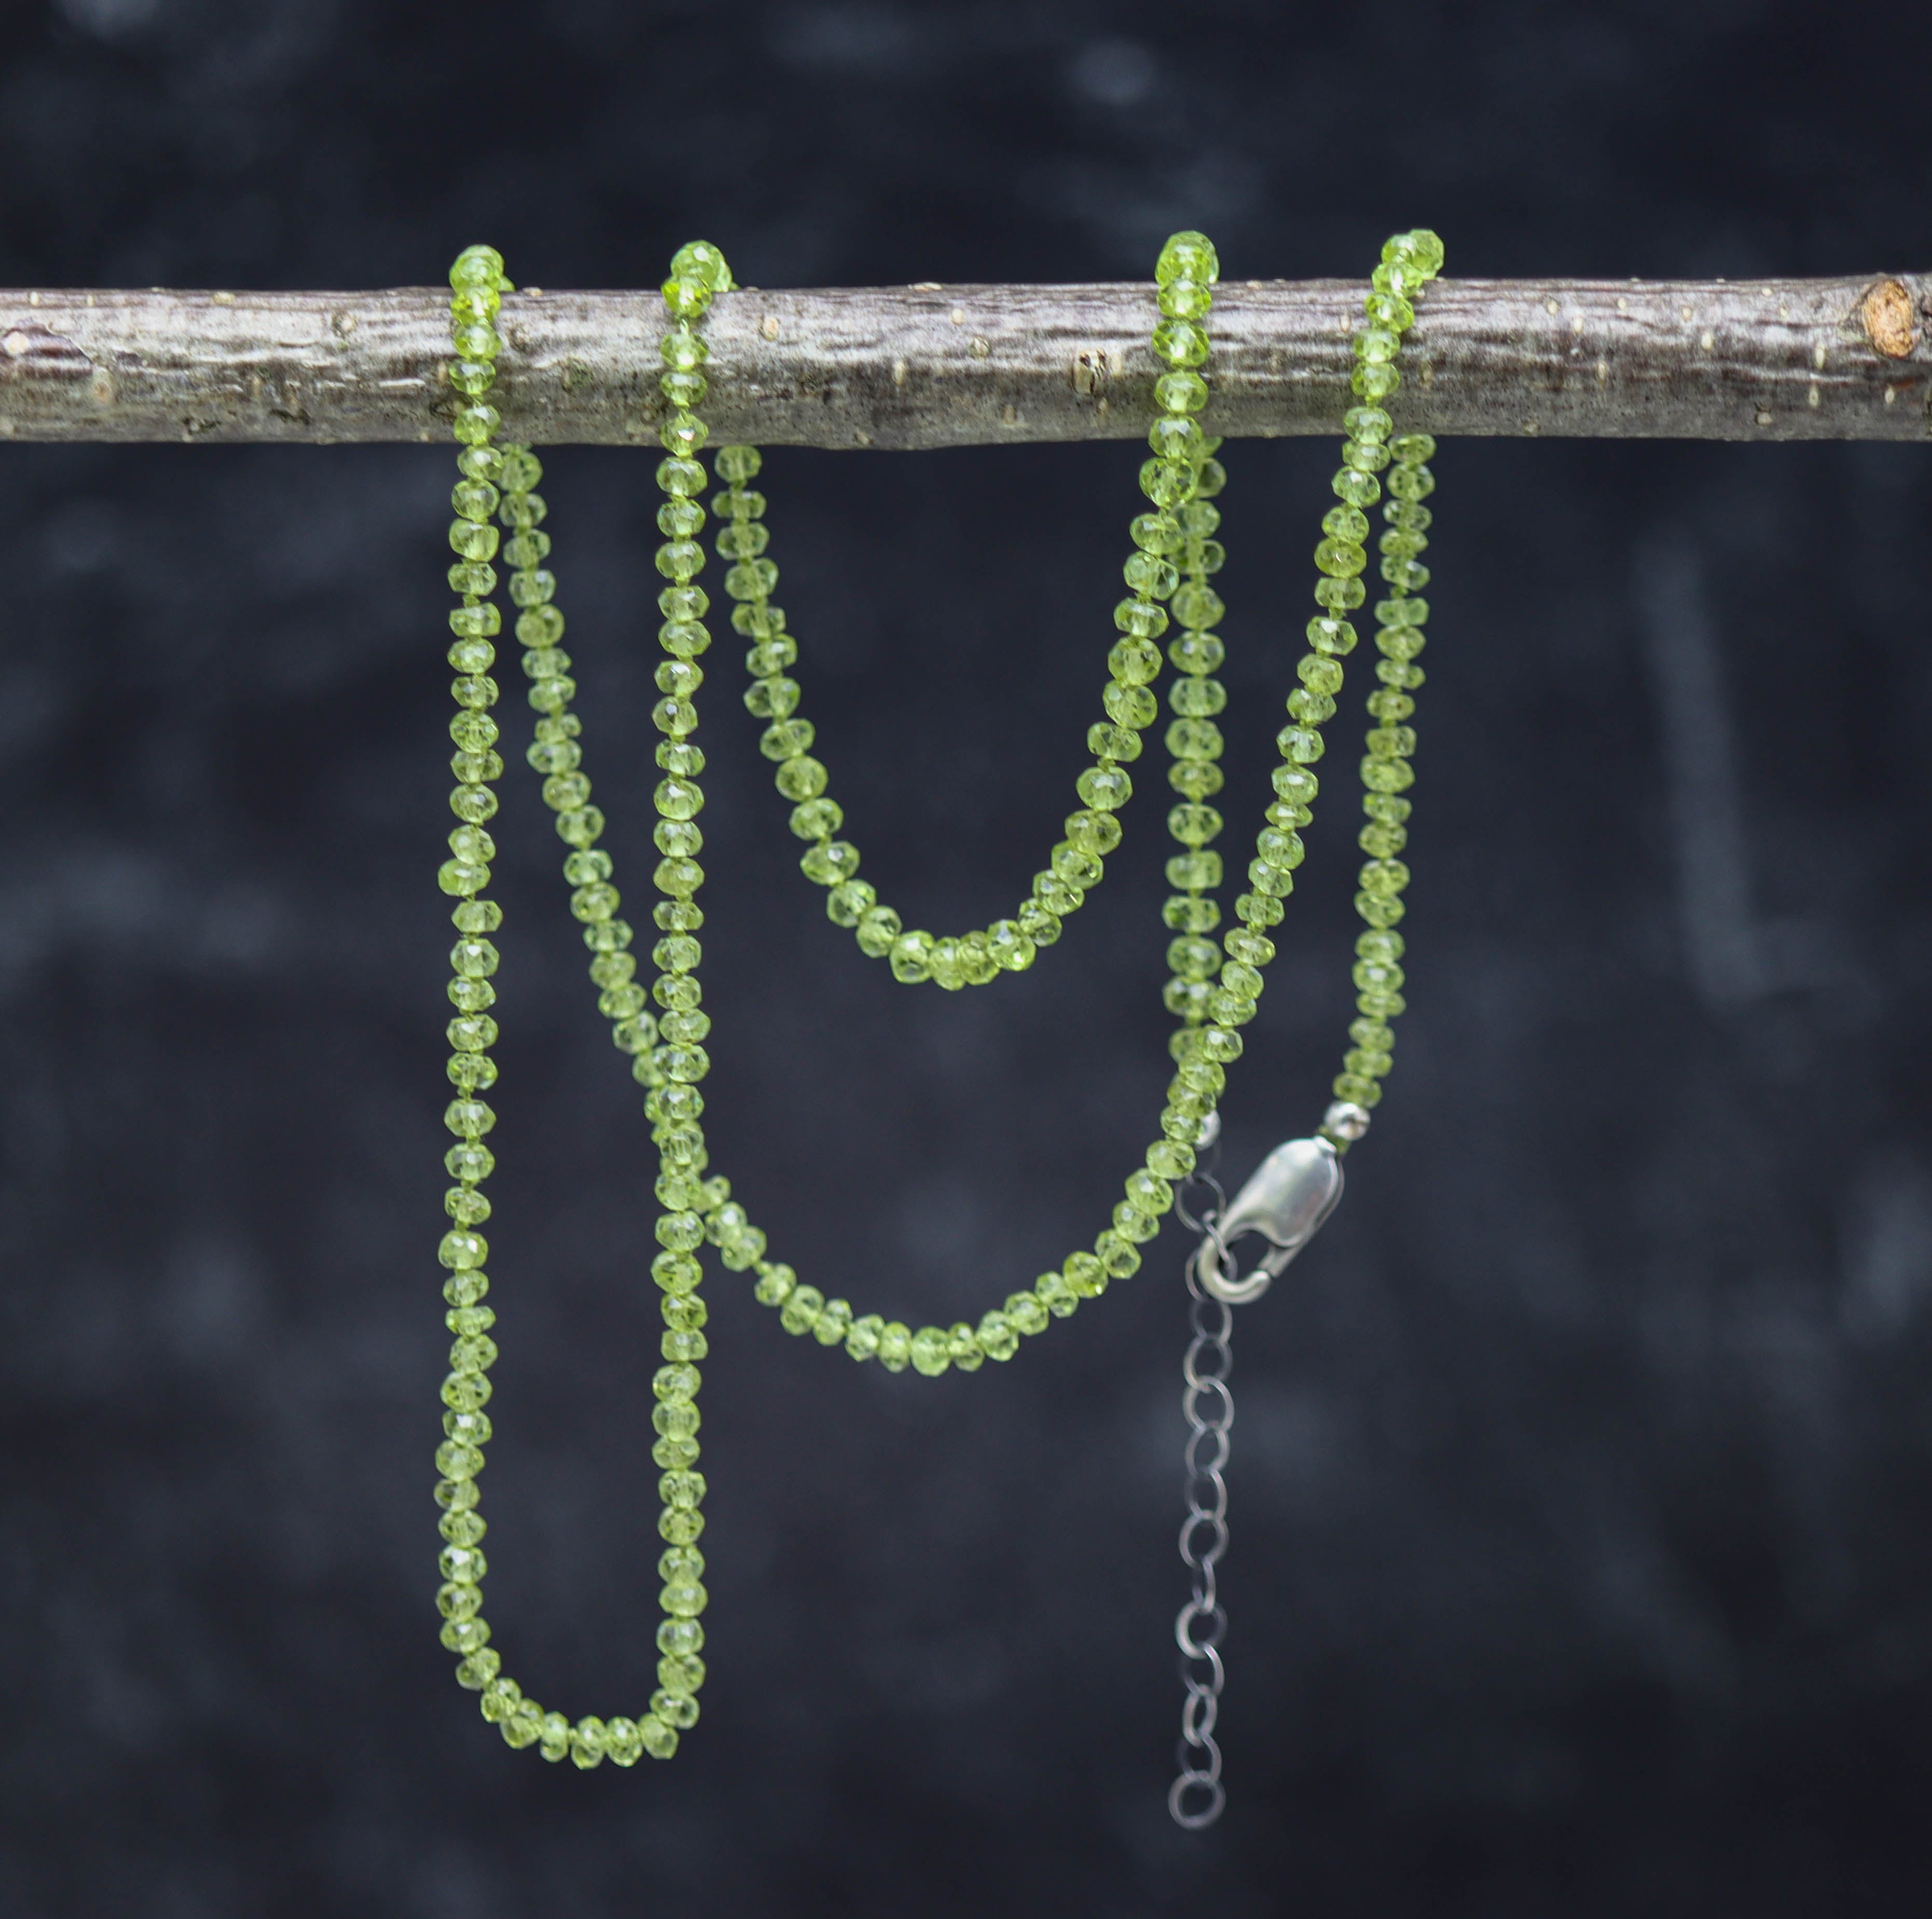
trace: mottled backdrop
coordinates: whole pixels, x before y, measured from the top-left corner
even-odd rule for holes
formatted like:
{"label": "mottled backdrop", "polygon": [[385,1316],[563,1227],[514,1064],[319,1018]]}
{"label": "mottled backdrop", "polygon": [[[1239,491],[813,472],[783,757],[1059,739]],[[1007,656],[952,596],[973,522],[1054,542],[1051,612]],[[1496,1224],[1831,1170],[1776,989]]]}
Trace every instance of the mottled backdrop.
{"label": "mottled backdrop", "polygon": [[[1932,1783],[1932,448],[1481,442],[1438,460],[1438,609],[1419,716],[1411,1002],[1377,1129],[1317,1249],[1241,1316],[1226,1717],[1232,1805],[1203,1838],[1168,1824],[1184,1248],[1171,1227],[1140,1277],[1009,1365],[938,1383],[790,1340],[727,1275],[713,1285],[705,1717],[670,1768],[581,1774],[508,1752],[436,1645],[431,1455],[445,1342],[434,1252],[442,1183],[446,449],[0,449],[0,1912],[525,1919],[526,1915],[1778,1915],[1916,1912]],[[625,4],[398,6],[376,0],[14,0],[0,42],[0,283],[359,288],[436,279],[457,248],[487,238],[549,287],[654,284],[670,250],[700,233],[755,284],[1132,277],[1169,229],[1199,225],[1242,276],[1364,272],[1387,231],[1429,223],[1446,236],[1451,273],[1736,276],[1932,267],[1923,48],[1898,11],[1846,16],[1827,40],[1798,4]],[[1135,802],[1126,848],[1068,937],[1031,976],[956,997],[904,993],[823,920],[719,647],[710,707],[708,1001],[718,1018],[710,1085],[718,1162],[808,1278],[909,1317],[950,1319],[1084,1242],[1148,1135],[1162,1081],[1159,801]],[[866,870],[912,917],[946,926],[1006,910],[1054,835],[1101,679],[1136,455],[1126,445],[882,456],[783,451],[766,469],[784,600]],[[499,1642],[539,1696],[634,1711],[649,1690],[652,1165],[635,1092],[610,1052],[563,907],[556,844],[526,775],[508,790],[491,1538]],[[620,877],[648,851],[654,507],[634,453],[560,450],[545,487]],[[1250,809],[1264,791],[1333,450],[1312,442],[1231,449],[1226,501],[1232,780]],[[1352,861],[1346,799],[1313,834],[1276,981],[1226,1106],[1237,1175],[1319,1112],[1346,1018]]]}

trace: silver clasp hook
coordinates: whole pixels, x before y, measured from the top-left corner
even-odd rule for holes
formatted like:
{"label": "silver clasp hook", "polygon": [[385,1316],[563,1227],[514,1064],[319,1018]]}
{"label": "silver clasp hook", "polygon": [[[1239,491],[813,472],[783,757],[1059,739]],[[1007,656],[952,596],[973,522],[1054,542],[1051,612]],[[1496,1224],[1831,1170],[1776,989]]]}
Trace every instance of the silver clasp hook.
{"label": "silver clasp hook", "polygon": [[[1206,1222],[1207,1230],[1192,1258],[1194,1273],[1202,1288],[1214,1297],[1230,1305],[1246,1303],[1259,1297],[1332,1213],[1342,1192],[1342,1169],[1335,1146],[1328,1138],[1318,1137],[1286,1141],[1271,1153],[1223,1211]],[[1237,1276],[1238,1268],[1228,1251],[1232,1241],[1250,1232],[1258,1234],[1270,1243],[1256,1268],[1244,1278]]]}

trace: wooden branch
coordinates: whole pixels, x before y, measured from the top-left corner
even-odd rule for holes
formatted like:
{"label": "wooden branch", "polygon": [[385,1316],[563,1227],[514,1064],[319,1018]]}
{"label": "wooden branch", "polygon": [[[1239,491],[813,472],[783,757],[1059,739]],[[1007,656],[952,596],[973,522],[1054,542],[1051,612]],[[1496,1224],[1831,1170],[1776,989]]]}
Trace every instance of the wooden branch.
{"label": "wooden branch", "polygon": [[[1924,439],[1932,430],[1932,275],[1828,280],[1672,283],[1441,281],[1429,290],[1402,352],[1402,424],[1442,434],[1748,439]],[[884,448],[1142,436],[1151,412],[1153,290],[1139,285],[741,291],[718,297],[708,321],[712,387],[705,412],[716,441]],[[442,441],[448,433],[446,295],[434,289],[364,292],[0,292],[0,437],[85,441]],[[656,293],[549,293],[535,289],[506,298],[498,403],[507,435],[532,442],[652,444],[664,407],[656,383],[664,310]],[[1335,433],[1364,288],[1357,281],[1226,283],[1214,304],[1208,428],[1228,436]]]}

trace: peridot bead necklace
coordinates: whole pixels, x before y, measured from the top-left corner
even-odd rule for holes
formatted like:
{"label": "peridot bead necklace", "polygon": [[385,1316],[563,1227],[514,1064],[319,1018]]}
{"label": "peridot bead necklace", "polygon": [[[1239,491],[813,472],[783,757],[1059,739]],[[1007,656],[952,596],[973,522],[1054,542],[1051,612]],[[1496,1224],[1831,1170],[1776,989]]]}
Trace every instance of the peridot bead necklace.
{"label": "peridot bead necklace", "polygon": [[[1161,1117],[1111,1221],[1089,1249],[977,1321],[915,1330],[801,1282],[766,1255],[766,1236],[710,1175],[700,1084],[710,1021],[700,1008],[703,753],[695,742],[710,599],[698,582],[707,438],[702,319],[729,270],[716,248],[680,248],[663,289],[671,325],[662,341],[656,972],[647,998],[583,770],[564,618],[556,604],[539,466],[527,448],[497,443],[495,320],[508,280],[489,247],[472,247],[452,270],[454,421],[451,616],[458,823],[439,881],[455,900],[447,1115],[450,1227],[439,1249],[454,1336],[437,1453],[444,1644],[508,1744],[586,1767],[670,1756],[697,1717],[704,1672],[699,1365],[707,1356],[699,1251],[755,1274],[754,1294],[795,1334],[928,1377],[1011,1357],[1023,1339],[1130,1276],[1175,1210],[1199,1236],[1186,1268],[1196,1334],[1185,1362],[1189,1512],[1180,1535],[1193,1588],[1175,1625],[1186,1687],[1174,1819],[1210,1823],[1225,1804],[1214,1733],[1222,1678],[1216,1569],[1226,1546],[1231,1307],[1260,1296],[1340,1198],[1341,1155],[1364,1131],[1390,1065],[1433,442],[1391,436],[1396,360],[1414,298],[1440,269],[1441,242],[1424,231],[1385,246],[1354,343],[1342,463],[1324,518],[1317,598],[1237,922],[1217,942],[1224,558],[1213,499],[1226,483],[1198,418],[1218,261],[1198,233],[1174,235],[1156,268],[1154,355],[1164,367],[1115,610],[1104,718],[1089,730],[1090,764],[1074,783],[1080,804],[1013,916],[955,937],[910,929],[857,876],[860,859],[799,711],[753,447],[718,448],[712,504],[734,628],[750,642],[748,709],[767,721],[760,746],[807,844],[802,869],[828,891],[826,913],[898,980],[952,989],[1023,970],[1057,939],[1117,847],[1166,649],[1174,1076]],[[652,1459],[662,1470],[658,1687],[640,1716],[570,1718],[537,1704],[502,1669],[482,1612],[478,1481],[496,1351],[481,1228],[500,907],[485,897],[502,769],[495,520],[537,720],[527,755],[569,851],[563,863],[601,1010],[630,1057],[659,1156],[653,1275],[663,1297]],[[1367,518],[1384,490],[1381,571],[1390,595],[1376,605],[1380,686],[1361,766],[1368,856],[1356,898],[1359,1018],[1320,1129],[1277,1148],[1232,1203],[1208,1169],[1219,1132],[1217,1105],[1274,950],[1318,781],[1313,772],[1364,602]],[[1258,1231],[1270,1243],[1243,1278],[1230,1243]],[[1176,1195],[1191,1185],[1211,1199],[1197,1218]]]}

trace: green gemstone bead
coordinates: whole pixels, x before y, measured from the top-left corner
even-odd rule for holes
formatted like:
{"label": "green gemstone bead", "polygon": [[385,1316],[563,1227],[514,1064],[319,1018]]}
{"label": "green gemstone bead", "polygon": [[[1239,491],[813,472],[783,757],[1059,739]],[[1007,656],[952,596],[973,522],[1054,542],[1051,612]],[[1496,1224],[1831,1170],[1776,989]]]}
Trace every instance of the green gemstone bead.
{"label": "green gemstone bead", "polygon": [[1162,374],[1156,381],[1154,391],[1156,404],[1171,414],[1193,414],[1200,412],[1206,403],[1210,393],[1206,382],[1198,374],[1190,370],[1177,370]]}
{"label": "green gemstone bead", "polygon": [[[1106,1291],[1109,1279],[1100,1259],[1091,1252],[1076,1252],[1068,1255],[1063,1264],[1063,1273],[1067,1288],[1076,1299],[1097,1297]],[[1046,1302],[1052,1310],[1052,1301]]]}
{"label": "green gemstone bead", "polygon": [[915,1369],[926,1377],[936,1377],[945,1372],[952,1363],[948,1333],[937,1327],[923,1327],[910,1339],[910,1359]]}
{"label": "green gemstone bead", "polygon": [[[1130,523],[1130,535],[1136,546],[1145,552],[1169,556],[1181,550],[1184,539],[1184,530],[1177,517],[1168,513],[1144,513],[1136,516]],[[1198,377],[1191,375],[1162,376],[1188,378]]]}
{"label": "green gemstone bead", "polygon": [[1176,715],[1192,718],[1209,718],[1224,709],[1227,702],[1227,692],[1223,683],[1203,673],[1177,679],[1169,688],[1169,705]]}
{"label": "green gemstone bead", "polygon": [[1215,250],[1204,235],[1190,229],[1174,233],[1165,243],[1157,259],[1155,272],[1156,286],[1165,286],[1180,280],[1191,280],[1211,285],[1219,280],[1219,262]]}
{"label": "green gemstone bead", "polygon": [[1183,279],[1158,289],[1157,307],[1165,317],[1196,320],[1204,317],[1212,307],[1212,287],[1202,282]]}
{"label": "green gemstone bead", "polygon": [[1206,361],[1209,350],[1208,337],[1204,329],[1192,319],[1166,317],[1152,333],[1151,344],[1153,352],[1172,369],[1197,368]]}

